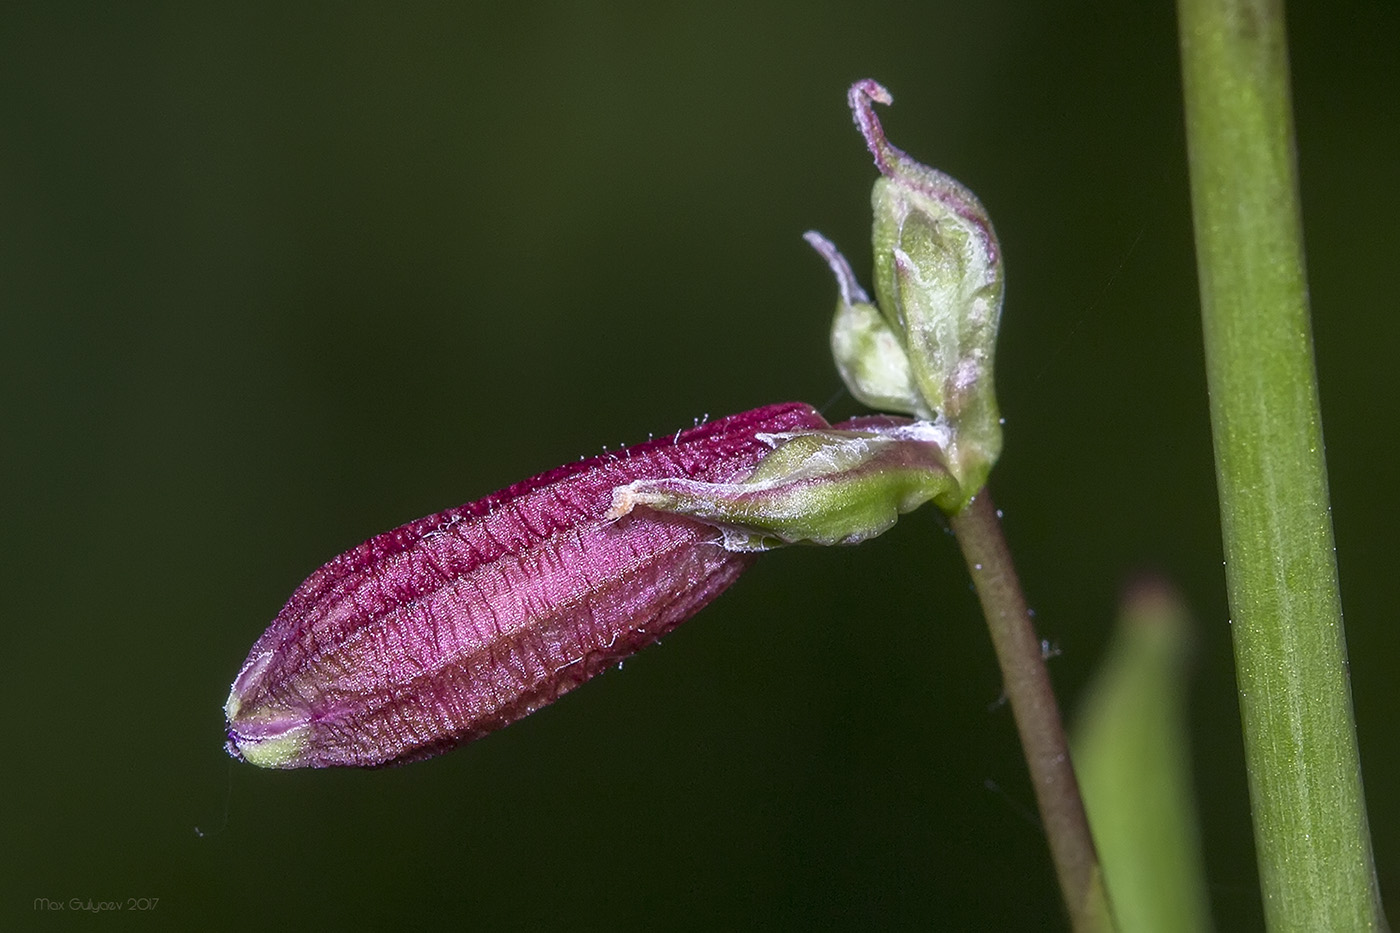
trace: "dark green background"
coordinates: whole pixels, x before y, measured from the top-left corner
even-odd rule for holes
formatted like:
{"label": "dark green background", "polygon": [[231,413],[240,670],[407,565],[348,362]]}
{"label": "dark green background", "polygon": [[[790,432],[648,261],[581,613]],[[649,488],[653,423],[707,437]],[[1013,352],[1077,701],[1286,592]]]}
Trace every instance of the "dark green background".
{"label": "dark green background", "polygon": [[[1178,581],[1201,624],[1193,725],[1211,895],[1222,931],[1260,924],[1233,683],[1199,335],[1171,6],[1006,3],[609,5],[443,5],[46,4],[6,10],[0,30],[0,452],[4,481],[4,876],[0,926],[114,928],[115,919],[36,914],[32,900],[161,898],[156,911],[122,927],[786,927],[1022,929],[1061,925],[1058,896],[990,648],[954,544],[928,512],[858,550],[775,552],[702,616],[626,665],[504,733],[434,761],[381,772],[260,772],[223,756],[221,702],[249,646],[304,574],[366,536],[587,453],[763,403],[800,398],[849,415],[824,343],[836,287],[799,234],[818,227],[868,270],[868,188],[875,175],[843,101],[850,81],[872,75],[896,95],[885,122],[896,143],[972,185],[991,211],[1006,250],[1009,287],[998,364],[1008,446],[992,482],[1044,635],[1064,649],[1051,670],[1069,707],[1099,658],[1122,583],[1146,568]],[[1300,5],[1291,24],[1308,257],[1355,697],[1382,890],[1400,898],[1400,754],[1394,537],[1400,332],[1393,293],[1397,238],[1396,4]]]}

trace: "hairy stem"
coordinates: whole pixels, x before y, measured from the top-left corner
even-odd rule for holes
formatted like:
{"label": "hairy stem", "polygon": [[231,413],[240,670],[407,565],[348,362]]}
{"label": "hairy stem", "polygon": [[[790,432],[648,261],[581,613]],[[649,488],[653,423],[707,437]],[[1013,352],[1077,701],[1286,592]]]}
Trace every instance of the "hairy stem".
{"label": "hairy stem", "polygon": [[1003,678],[1004,689],[1017,726],[1060,885],[1075,931],[1102,929],[1108,923],[1096,852],[1069,752],[1064,727],[1036,632],[991,498],[985,487],[951,521],[982,605]]}

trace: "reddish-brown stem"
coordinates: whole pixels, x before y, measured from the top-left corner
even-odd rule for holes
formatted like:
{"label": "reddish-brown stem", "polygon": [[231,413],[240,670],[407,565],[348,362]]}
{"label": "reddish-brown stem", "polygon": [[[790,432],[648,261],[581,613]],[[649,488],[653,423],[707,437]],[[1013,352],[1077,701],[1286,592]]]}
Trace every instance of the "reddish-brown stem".
{"label": "reddish-brown stem", "polygon": [[1098,929],[1103,921],[1103,896],[1098,877],[1097,856],[1070,756],[1061,716],[1044,661],[1042,646],[1037,636],[1002,531],[995,507],[985,487],[951,521],[981,602],[1003,678],[1005,692],[1017,726],[1060,885],[1075,931]]}

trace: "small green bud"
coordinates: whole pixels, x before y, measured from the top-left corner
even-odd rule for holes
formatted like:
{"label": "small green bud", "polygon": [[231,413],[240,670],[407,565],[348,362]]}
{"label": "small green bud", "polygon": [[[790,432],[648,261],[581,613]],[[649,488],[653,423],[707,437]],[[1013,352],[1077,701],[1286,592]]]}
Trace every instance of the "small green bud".
{"label": "small green bud", "polygon": [[987,213],[973,193],[952,178],[913,159],[887,141],[872,105],[893,100],[880,84],[867,79],[852,86],[848,98],[856,122],[883,176],[876,181],[872,194],[876,306],[871,305],[833,245],[811,232],[806,239],[826,258],[837,277],[842,293],[833,330],[833,349],[839,371],[854,396],[873,407],[910,413],[948,425],[947,466],[969,497],[982,486],[1001,449],[1001,421],[994,392],[993,361],[1003,293],[1003,272],[999,245]]}
{"label": "small green bud", "polygon": [[838,282],[839,298],[831,332],[831,344],[833,356],[841,376],[855,398],[867,406],[881,411],[905,413],[927,421],[935,415],[915,388],[909,361],[901,339],[861,287],[846,260],[830,241],[815,231],[808,231],[803,237],[828,263]]}
{"label": "small green bud", "polygon": [[931,500],[948,510],[963,500],[957,484],[946,468],[942,452],[948,431],[938,424],[885,417],[857,418],[828,429],[802,430],[759,436],[774,447],[742,482],[711,483],[675,478],[636,481],[616,488],[608,518],[620,518],[639,506],[688,516],[720,528],[727,551],[760,551],[795,543],[823,545],[856,544],[885,532],[900,516]]}

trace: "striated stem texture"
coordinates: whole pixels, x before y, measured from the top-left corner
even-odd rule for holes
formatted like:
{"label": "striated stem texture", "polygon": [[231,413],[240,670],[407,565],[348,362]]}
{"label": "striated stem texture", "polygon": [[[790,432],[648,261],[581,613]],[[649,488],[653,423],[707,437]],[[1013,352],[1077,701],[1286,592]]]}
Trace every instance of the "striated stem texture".
{"label": "striated stem texture", "polygon": [[1206,363],[1237,677],[1256,844],[1266,920],[1271,931],[1384,930],[1371,846],[1351,696],[1325,464],[1321,414],[1314,365],[1294,149],[1283,0],[1178,0],[1185,109]]}

